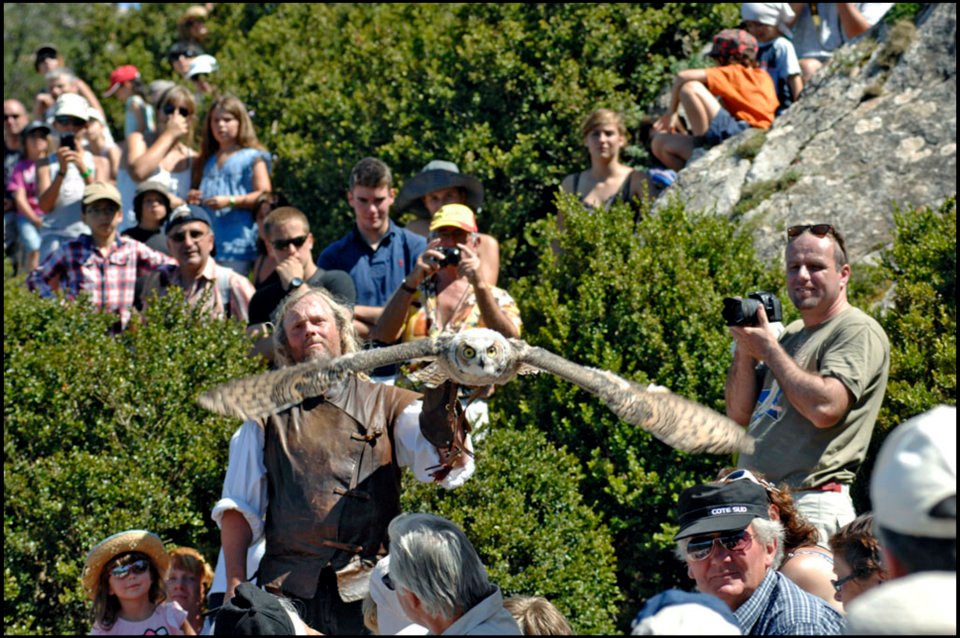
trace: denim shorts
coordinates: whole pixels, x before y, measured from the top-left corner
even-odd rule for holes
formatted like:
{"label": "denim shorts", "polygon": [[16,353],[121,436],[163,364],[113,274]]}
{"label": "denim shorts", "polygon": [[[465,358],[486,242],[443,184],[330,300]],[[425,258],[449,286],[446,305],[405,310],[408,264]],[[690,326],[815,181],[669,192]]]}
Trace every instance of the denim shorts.
{"label": "denim shorts", "polygon": [[25,217],[18,214],[16,222],[19,241],[21,247],[24,252],[40,251],[41,239],[39,231],[36,226]]}
{"label": "denim shorts", "polygon": [[708,148],[719,144],[725,140],[741,132],[749,127],[748,123],[744,121],[735,119],[725,108],[721,107],[717,115],[713,118],[707,131],[703,136],[697,138],[697,146],[702,146]]}

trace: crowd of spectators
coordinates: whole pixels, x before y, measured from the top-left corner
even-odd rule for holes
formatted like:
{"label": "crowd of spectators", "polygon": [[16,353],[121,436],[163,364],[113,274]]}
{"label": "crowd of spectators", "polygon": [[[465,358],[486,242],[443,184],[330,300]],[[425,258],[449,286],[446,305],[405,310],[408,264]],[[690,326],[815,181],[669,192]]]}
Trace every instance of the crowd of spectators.
{"label": "crowd of spectators", "polygon": [[[315,246],[308,216],[272,187],[272,155],[258,140],[256,125],[241,97],[220,91],[211,77],[220,66],[203,48],[212,6],[187,8],[166,58],[177,78],[147,83],[133,64],[116,67],[103,94],[124,101],[124,135],[117,145],[95,93],[67,67],[56,45],[42,45],[34,58],[48,85],[28,110],[19,100],[5,99],[5,233],[17,234],[15,262],[30,288],[45,296],[89,294],[95,307],[115,315],[117,333],[136,321],[152,298],[178,286],[205,320],[235,320],[246,326],[255,343],[251,353],[278,369],[319,358],[483,326],[519,338],[523,324],[515,300],[500,286],[500,242],[480,229],[484,184],[448,160],[433,160],[396,191],[390,166],[375,157],[361,158],[345,178],[355,224],[347,234],[325,247]],[[754,323],[730,326],[735,348],[726,386],[727,414],[756,438],[756,449],[712,482],[679,493],[677,551],[699,593],[668,591],[651,598],[634,621],[633,633],[767,634],[955,631],[956,415],[941,407],[897,428],[882,450],[871,484],[875,514],[855,512],[849,489],[865,457],[886,387],[891,348],[879,324],[846,301],[852,271],[841,230],[832,224],[803,222],[790,227],[784,237],[787,291],[801,318],[781,332],[773,329],[761,305]],[[123,531],[94,546],[87,558],[82,581],[93,603],[93,633],[425,633],[570,634],[570,622],[542,596],[502,596],[463,529],[442,517],[399,512],[400,467],[410,467],[417,479],[451,489],[462,485],[475,471],[471,432],[484,425],[490,388],[417,388],[422,394],[395,386],[401,371],[394,367],[349,377],[320,401],[308,400],[265,420],[244,422],[232,438],[222,495],[212,515],[221,532],[222,548],[214,569],[191,547],[166,552],[157,536],[144,530]],[[580,132],[591,166],[564,178],[560,187],[597,215],[614,203],[658,197],[699,147],[709,147],[752,127],[765,128],[803,95],[803,88],[836,47],[875,24],[891,5],[743,3],[741,24],[715,35],[710,53],[717,65],[676,74],[668,107],[643,140],[659,163],[639,171],[620,159],[630,137],[622,114],[601,107],[587,115]],[[409,211],[416,216],[405,229],[390,218]],[[934,604],[947,593],[953,612]]]}

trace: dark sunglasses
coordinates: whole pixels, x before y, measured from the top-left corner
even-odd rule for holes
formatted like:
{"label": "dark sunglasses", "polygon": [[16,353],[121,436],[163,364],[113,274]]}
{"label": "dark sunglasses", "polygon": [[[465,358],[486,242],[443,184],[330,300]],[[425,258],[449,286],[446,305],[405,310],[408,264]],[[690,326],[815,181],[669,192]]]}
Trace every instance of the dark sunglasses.
{"label": "dark sunglasses", "polygon": [[839,593],[845,584],[850,581],[858,577],[858,573],[852,573],[845,577],[838,580],[832,580],[830,581],[835,591]]}
{"label": "dark sunglasses", "polygon": [[764,488],[769,491],[779,493],[779,489],[769,482],[756,476],[750,471],[746,469],[737,469],[723,477],[721,481],[726,483],[741,480],[747,480]]}
{"label": "dark sunglasses", "polygon": [[289,239],[273,240],[271,242],[276,251],[284,251],[288,246],[293,245],[298,249],[302,247],[308,238],[308,236],[302,236]]}
{"label": "dark sunglasses", "polygon": [[718,541],[728,552],[742,552],[750,548],[752,544],[752,537],[747,530],[743,529],[736,532],[721,535],[717,537],[705,536],[691,538],[687,545],[686,552],[687,558],[693,561],[701,561],[706,559],[712,552],[715,545]]}
{"label": "dark sunglasses", "polygon": [[187,235],[194,240],[198,240],[203,237],[206,236],[207,232],[203,230],[195,229],[190,229],[192,230],[178,232],[170,235],[169,238],[177,243],[181,243],[186,240]]}
{"label": "dark sunglasses", "polygon": [[149,560],[145,559],[139,559],[129,564],[114,567],[110,570],[111,575],[121,579],[126,578],[131,572],[135,574],[142,574],[148,570],[150,566]]}
{"label": "dark sunglasses", "polygon": [[18,119],[25,116],[25,113],[4,113],[4,119]]}
{"label": "dark sunglasses", "polygon": [[85,120],[71,116],[61,115],[63,116],[56,116],[54,121],[58,124],[64,125],[85,126],[87,122]]}
{"label": "dark sunglasses", "polygon": [[193,58],[199,55],[195,50],[189,49],[185,51],[170,53],[166,58],[171,62],[177,61],[182,57],[186,57]]}
{"label": "dark sunglasses", "polygon": [[186,118],[190,117],[191,113],[188,108],[184,106],[176,107],[171,104],[166,104],[163,108],[163,113],[167,115],[172,115],[176,110],[182,116]]}
{"label": "dark sunglasses", "polygon": [[811,233],[820,238],[829,235],[834,238],[845,256],[846,252],[844,239],[832,225],[823,223],[824,224],[800,225],[789,226],[787,230],[788,241],[792,241],[804,233],[809,230]]}

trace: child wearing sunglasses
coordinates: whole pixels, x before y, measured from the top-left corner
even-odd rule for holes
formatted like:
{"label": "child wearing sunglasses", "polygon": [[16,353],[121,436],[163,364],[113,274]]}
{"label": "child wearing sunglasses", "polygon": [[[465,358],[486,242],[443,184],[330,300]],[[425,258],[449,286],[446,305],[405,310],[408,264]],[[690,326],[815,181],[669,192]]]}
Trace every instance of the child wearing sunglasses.
{"label": "child wearing sunglasses", "polygon": [[170,560],[158,535],[142,530],[128,530],[108,537],[93,548],[87,558],[82,577],[85,591],[93,603],[93,624],[91,635],[196,635],[187,619],[187,613],[177,602],[166,602],[166,589],[161,575],[166,573]]}

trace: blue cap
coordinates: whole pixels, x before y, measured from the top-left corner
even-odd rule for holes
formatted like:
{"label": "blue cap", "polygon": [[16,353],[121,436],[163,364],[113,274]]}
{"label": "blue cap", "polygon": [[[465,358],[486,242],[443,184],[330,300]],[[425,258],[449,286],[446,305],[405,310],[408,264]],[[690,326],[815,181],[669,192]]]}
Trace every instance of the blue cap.
{"label": "blue cap", "polygon": [[191,204],[185,204],[178,207],[171,212],[168,218],[165,228],[165,234],[169,235],[174,228],[179,225],[187,222],[196,221],[200,221],[208,225],[212,231],[213,225],[209,215],[202,207]]}

